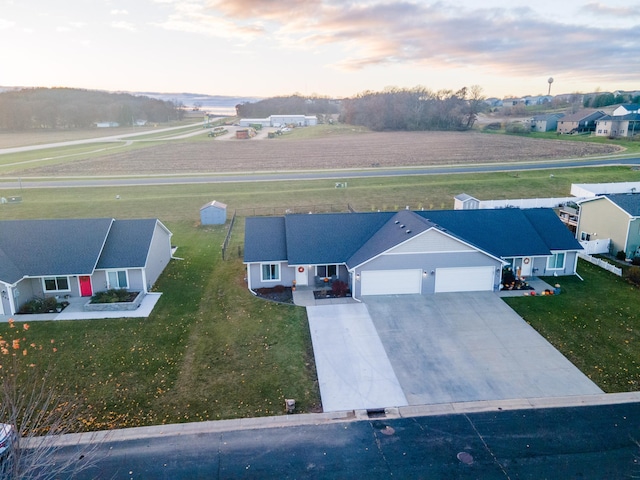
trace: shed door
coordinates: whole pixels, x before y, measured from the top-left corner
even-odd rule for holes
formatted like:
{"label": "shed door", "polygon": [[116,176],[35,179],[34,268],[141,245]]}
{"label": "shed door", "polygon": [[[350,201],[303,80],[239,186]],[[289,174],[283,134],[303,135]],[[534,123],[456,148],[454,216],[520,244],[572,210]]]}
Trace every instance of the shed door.
{"label": "shed door", "polygon": [[361,295],[380,295],[403,294],[420,294],[422,285],[422,269],[411,269],[409,270],[390,270],[368,271],[362,271],[361,276]]}
{"label": "shed door", "polygon": [[486,267],[471,267],[449,268],[436,268],[435,289],[435,293],[452,292],[483,291],[492,291],[494,286],[494,267],[490,266]]}

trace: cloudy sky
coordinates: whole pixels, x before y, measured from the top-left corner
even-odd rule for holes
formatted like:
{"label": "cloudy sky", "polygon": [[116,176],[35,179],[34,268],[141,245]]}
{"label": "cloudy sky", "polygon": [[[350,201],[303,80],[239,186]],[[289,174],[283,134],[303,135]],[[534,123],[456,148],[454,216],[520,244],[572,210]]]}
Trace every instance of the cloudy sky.
{"label": "cloudy sky", "polygon": [[552,93],[562,93],[640,89],[640,3],[627,0],[590,1],[566,0],[439,0],[409,0],[403,1],[359,0],[0,0],[0,86],[59,86],[109,90],[201,93],[214,95],[271,96],[298,93],[340,97],[388,87],[423,86],[435,91],[479,84],[487,96],[532,95],[547,93],[549,76],[554,78]]}

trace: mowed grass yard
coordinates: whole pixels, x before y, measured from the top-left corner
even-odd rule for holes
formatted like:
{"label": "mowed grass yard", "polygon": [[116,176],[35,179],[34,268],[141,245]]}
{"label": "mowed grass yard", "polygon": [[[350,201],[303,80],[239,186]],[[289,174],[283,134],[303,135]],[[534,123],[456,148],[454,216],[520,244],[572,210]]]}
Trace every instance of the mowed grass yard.
{"label": "mowed grass yard", "polygon": [[[222,261],[220,249],[227,227],[201,227],[198,223],[198,207],[215,198],[244,213],[281,213],[288,208],[300,211],[319,205],[334,205],[336,210],[350,204],[360,210],[411,208],[452,208],[454,193],[466,192],[482,198],[513,198],[567,194],[571,182],[640,180],[640,172],[623,167],[603,169],[557,170],[551,178],[548,172],[531,172],[394,178],[350,179],[347,189],[335,189],[332,181],[238,183],[219,185],[177,185],[157,187],[38,189],[3,192],[3,196],[22,195],[23,203],[0,205],[0,218],[114,217],[119,218],[158,217],[173,231],[177,257],[165,271],[155,289],[164,293],[150,318],[142,320],[134,319],[33,323],[28,331],[1,325],[0,333],[5,339],[24,338],[24,343],[36,345],[18,362],[53,368],[52,387],[78,394],[86,408],[82,418],[85,430],[279,414],[284,412],[284,398],[295,398],[299,412],[318,411],[320,401],[305,309],[267,302],[253,297],[246,288],[244,267],[237,253],[243,238],[243,221],[240,217],[232,237],[232,259]],[[580,265],[585,282],[574,279],[561,279],[566,293],[556,297],[513,299],[513,306],[607,392],[636,390],[639,379],[635,310],[638,291],[612,275]]]}
{"label": "mowed grass yard", "polygon": [[517,297],[505,298],[506,302],[584,373],[607,393],[632,391],[640,391],[640,314],[639,303],[640,289],[619,277],[580,259],[577,271],[584,281],[575,276],[550,278],[545,279],[550,284],[561,283],[562,294],[555,296]]}

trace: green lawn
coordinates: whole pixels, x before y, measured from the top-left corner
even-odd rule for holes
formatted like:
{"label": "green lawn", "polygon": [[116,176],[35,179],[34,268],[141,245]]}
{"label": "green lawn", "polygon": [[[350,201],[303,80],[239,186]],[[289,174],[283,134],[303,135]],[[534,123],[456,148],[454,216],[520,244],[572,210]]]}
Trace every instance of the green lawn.
{"label": "green lawn", "polygon": [[24,338],[24,345],[34,344],[25,357],[18,356],[23,368],[32,363],[53,368],[52,383],[62,385],[79,394],[87,409],[81,418],[87,429],[109,428],[214,419],[270,415],[284,413],[284,398],[295,398],[299,412],[316,411],[320,403],[305,308],[268,302],[252,297],[244,282],[244,267],[238,258],[223,262],[220,257],[220,246],[225,234],[224,228],[199,228],[188,222],[172,222],[167,224],[174,234],[174,244],[179,246],[176,255],[185,259],[172,261],[155,288],[164,293],[149,319],[34,322],[26,333],[19,322],[13,330],[6,324],[0,326],[0,333],[5,339]]}
{"label": "green lawn", "polygon": [[[454,193],[466,192],[483,199],[566,195],[572,182],[623,181],[640,180],[640,173],[627,167],[564,170],[535,172],[424,176],[348,180],[347,189],[334,189],[334,181],[272,182],[115,188],[30,189],[0,192],[2,196],[22,195],[23,203],[0,205],[0,218],[112,217],[119,218],[159,217],[173,232],[179,260],[172,261],[155,288],[163,294],[150,319],[136,319],[33,323],[27,331],[0,324],[0,333],[6,341],[21,337],[23,345],[35,344],[18,361],[30,372],[29,364],[53,368],[57,384],[79,394],[88,410],[82,417],[87,429],[270,415],[284,412],[284,398],[295,398],[299,412],[316,411],[320,401],[305,309],[271,303],[253,297],[246,288],[244,267],[237,255],[243,239],[243,218],[239,218],[230,245],[231,260],[221,261],[220,249],[227,227],[199,227],[198,210],[203,204],[216,198],[245,215],[256,213],[283,213],[286,208],[302,212],[318,205],[352,206],[361,211],[404,208],[452,208]],[[585,283],[573,278],[561,279],[565,294],[555,297],[518,298],[508,301],[606,391],[636,390],[639,380],[636,330],[638,289],[596,268],[580,264]],[[10,356],[0,357],[4,366]]]}
{"label": "green lawn", "polygon": [[554,284],[559,281],[562,288],[562,294],[555,296],[519,297],[505,298],[506,302],[582,371],[607,393],[637,391],[640,387],[640,312],[638,305],[640,290],[617,276],[584,261],[580,261],[578,271],[584,280],[574,277],[547,278],[547,282]]}

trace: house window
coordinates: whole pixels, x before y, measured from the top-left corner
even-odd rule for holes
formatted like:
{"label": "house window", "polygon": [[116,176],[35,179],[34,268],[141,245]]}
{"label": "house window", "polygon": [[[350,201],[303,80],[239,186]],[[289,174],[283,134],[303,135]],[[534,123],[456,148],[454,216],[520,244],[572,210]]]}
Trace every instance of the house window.
{"label": "house window", "polygon": [[261,271],[262,281],[280,281],[280,268],[279,264],[262,264]]}
{"label": "house window", "polygon": [[549,257],[548,256],[547,263],[547,270],[554,270],[564,269],[565,259],[565,253],[556,253]]}
{"label": "house window", "polygon": [[318,265],[316,268],[316,273],[318,277],[328,277],[337,276],[337,265]]}
{"label": "house window", "polygon": [[68,277],[46,277],[43,279],[44,285],[44,290],[48,292],[57,291],[70,291]]}
{"label": "house window", "polygon": [[107,278],[108,288],[121,289],[128,288],[128,283],[127,274],[126,270],[120,270],[116,271],[107,271]]}
{"label": "house window", "polygon": [[584,241],[589,241],[590,239],[590,234],[585,232],[581,232],[581,240]]}

